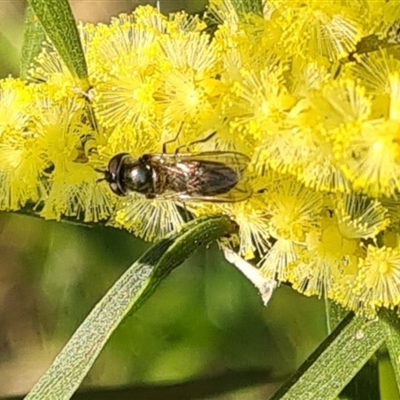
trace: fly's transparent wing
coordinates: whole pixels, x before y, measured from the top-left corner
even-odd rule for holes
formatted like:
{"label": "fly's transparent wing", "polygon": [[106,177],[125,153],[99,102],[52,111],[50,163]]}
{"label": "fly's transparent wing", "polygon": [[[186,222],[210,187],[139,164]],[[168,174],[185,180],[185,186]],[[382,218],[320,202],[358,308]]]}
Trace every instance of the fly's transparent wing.
{"label": "fly's transparent wing", "polygon": [[237,202],[245,200],[251,196],[252,191],[248,184],[245,176],[245,172],[250,160],[246,155],[236,152],[230,152],[217,151],[213,152],[204,152],[192,154],[156,154],[152,155],[152,160],[162,167],[168,178],[169,185],[165,193],[158,197],[182,201],[228,202]]}

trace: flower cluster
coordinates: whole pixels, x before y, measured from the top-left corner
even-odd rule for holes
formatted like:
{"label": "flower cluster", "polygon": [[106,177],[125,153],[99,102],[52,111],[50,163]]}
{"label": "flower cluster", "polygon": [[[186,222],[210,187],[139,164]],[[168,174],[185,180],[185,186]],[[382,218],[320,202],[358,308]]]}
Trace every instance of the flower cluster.
{"label": "flower cluster", "polygon": [[[138,8],[132,15],[121,15],[106,25],[81,25],[80,31],[93,89],[91,100],[77,90],[75,81],[51,45],[46,45],[31,70],[29,82],[10,78],[0,82],[0,210],[15,210],[34,203],[46,218],[58,219],[64,216],[79,216],[88,221],[109,220],[112,225],[123,227],[148,240],[154,240],[182,224],[186,213],[174,199],[152,200],[134,195],[121,200],[112,194],[106,184],[98,181],[110,157],[122,151],[138,156],[146,153],[160,153],[162,144],[180,134],[169,150],[205,137],[212,129],[218,133],[209,141],[193,145],[190,151],[234,150],[250,157],[247,180],[253,194],[247,201],[228,203],[186,202],[184,208],[196,216],[223,213],[230,215],[239,225],[238,251],[245,259],[255,259],[266,276],[291,283],[297,290],[308,295],[323,295],[350,309],[373,314],[378,307],[392,308],[400,304],[400,246],[398,230],[400,219],[400,105],[400,53],[396,46],[400,9],[399,1],[356,0],[352,1],[268,0],[260,14],[238,14],[229,0],[213,0],[207,17],[218,22],[218,28],[210,35],[203,20],[180,13],[166,17],[149,7]],[[371,52],[358,51],[364,39],[372,36],[388,46]]]}

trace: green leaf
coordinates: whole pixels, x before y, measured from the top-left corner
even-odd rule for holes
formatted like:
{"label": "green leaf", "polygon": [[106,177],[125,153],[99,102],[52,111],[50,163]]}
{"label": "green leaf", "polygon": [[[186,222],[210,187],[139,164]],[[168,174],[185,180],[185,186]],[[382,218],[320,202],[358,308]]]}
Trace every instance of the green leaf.
{"label": "green leaf", "polygon": [[201,246],[208,245],[213,241],[236,230],[236,226],[227,216],[216,216],[197,219],[186,224],[180,232],[170,234],[151,248],[127,270],[93,309],[89,315],[77,330],[46,372],[35,385],[25,399],[48,400],[52,399],[63,400],[69,399],[77,389],[108,340],[112,333],[128,313],[138,309],[168,274]]}
{"label": "green leaf", "polygon": [[400,393],[400,321],[398,316],[394,311],[382,310],[379,314],[382,328],[386,344],[389,354],[399,393]]}
{"label": "green leaf", "polygon": [[46,36],[42,26],[39,21],[32,8],[29,5],[26,10],[25,20],[24,25],[24,34],[22,48],[21,53],[20,76],[23,80],[28,78],[28,71],[34,60],[39,54],[42,48],[44,40],[46,39]]}
{"label": "green leaf", "polygon": [[[343,390],[340,394],[340,399],[353,399],[374,400],[379,397],[379,374],[378,363],[376,357],[369,360]],[[326,300],[328,330],[329,334],[346,316],[348,312],[338,304]]]}
{"label": "green leaf", "polygon": [[299,369],[296,373],[271,399],[275,400],[280,399],[290,400],[322,399],[327,400],[336,398],[343,389],[371,357],[384,341],[383,333],[378,319],[368,320],[362,317],[355,317],[349,313],[336,328]]}
{"label": "green leaf", "polygon": [[27,0],[41,24],[44,30],[73,76],[79,81],[79,85],[82,90],[86,92],[90,89],[88,78],[88,72],[85,58],[76,23],[69,5],[68,0]]}
{"label": "green leaf", "polygon": [[375,398],[380,398],[380,400],[400,400],[399,390],[398,389],[391,361],[390,361],[389,357],[385,358],[383,354],[379,357],[379,388],[380,396]]}

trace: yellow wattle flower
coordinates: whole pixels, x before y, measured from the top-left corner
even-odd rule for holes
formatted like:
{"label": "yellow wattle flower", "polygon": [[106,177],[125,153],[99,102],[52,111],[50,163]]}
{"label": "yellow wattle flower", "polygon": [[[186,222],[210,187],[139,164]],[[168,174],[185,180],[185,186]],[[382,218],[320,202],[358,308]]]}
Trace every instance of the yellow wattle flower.
{"label": "yellow wattle flower", "polygon": [[[0,209],[16,210],[28,203],[40,204],[43,217],[58,219],[67,216],[83,217],[87,222],[108,219],[110,224],[127,229],[148,240],[154,240],[180,226],[188,213],[198,216],[225,213],[240,226],[238,237],[226,241],[246,259],[257,261],[261,273],[280,281],[287,281],[304,294],[326,296],[350,309],[372,315],[379,306],[392,308],[400,305],[398,286],[398,240],[400,173],[400,56],[395,47],[366,54],[357,54],[362,37],[375,35],[382,43],[395,44],[400,8],[398,2],[355,1],[273,0],[266,2],[257,15],[238,12],[230,0],[213,0],[207,16],[220,24],[211,35],[201,18],[179,13],[167,17],[150,7],[138,8],[133,14],[117,16],[108,24],[83,24],[79,26],[92,86],[90,93],[83,93],[51,45],[46,44],[29,72],[32,84],[11,78],[0,81]],[[120,199],[113,195],[105,182],[99,182],[110,158],[120,152],[128,152],[134,157],[161,152],[163,143],[174,140],[167,145],[167,153],[173,153],[180,145],[182,151],[238,151],[251,159],[245,179],[253,194],[250,199],[239,203],[181,202],[176,199],[149,200],[138,195]],[[212,139],[184,147],[208,136],[214,129],[217,133]],[[95,142],[95,151],[87,151],[85,141]]]}

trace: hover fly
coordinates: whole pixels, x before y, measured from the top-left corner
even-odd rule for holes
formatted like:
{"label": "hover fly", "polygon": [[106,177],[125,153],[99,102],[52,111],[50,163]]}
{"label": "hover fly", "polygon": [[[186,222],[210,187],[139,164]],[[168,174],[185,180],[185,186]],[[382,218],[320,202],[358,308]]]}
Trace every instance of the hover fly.
{"label": "hover fly", "polygon": [[[242,201],[250,197],[252,193],[251,189],[247,186],[243,176],[250,160],[247,156],[241,153],[232,151],[214,151],[194,153],[178,153],[179,147],[174,154],[167,154],[164,143],[162,153],[145,154],[138,158],[133,157],[127,153],[121,153],[112,157],[105,172],[105,179],[114,193],[119,196],[126,196],[132,193],[141,193],[148,199],[168,199],[180,201],[229,202],[237,202]],[[214,136],[215,132],[207,138]]]}

